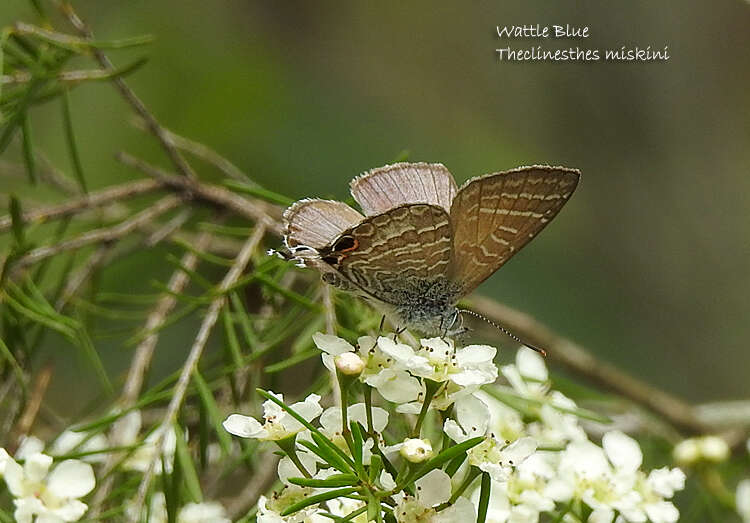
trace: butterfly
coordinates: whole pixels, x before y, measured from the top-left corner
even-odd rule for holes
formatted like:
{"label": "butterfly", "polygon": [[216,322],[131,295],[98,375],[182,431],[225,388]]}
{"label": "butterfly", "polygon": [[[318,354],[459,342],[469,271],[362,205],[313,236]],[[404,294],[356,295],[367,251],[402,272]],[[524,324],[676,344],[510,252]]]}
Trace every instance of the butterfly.
{"label": "butterfly", "polygon": [[464,331],[457,303],[497,270],[544,228],[557,214],[576,188],[581,174],[577,169],[534,165],[472,178],[458,188],[451,173],[440,163],[397,163],[368,171],[350,182],[351,193],[364,215],[341,201],[305,198],[292,204],[284,213],[284,242],[289,256],[303,266],[313,267],[322,273],[323,280],[339,289],[354,293],[371,302],[400,325],[427,334],[456,335]]}

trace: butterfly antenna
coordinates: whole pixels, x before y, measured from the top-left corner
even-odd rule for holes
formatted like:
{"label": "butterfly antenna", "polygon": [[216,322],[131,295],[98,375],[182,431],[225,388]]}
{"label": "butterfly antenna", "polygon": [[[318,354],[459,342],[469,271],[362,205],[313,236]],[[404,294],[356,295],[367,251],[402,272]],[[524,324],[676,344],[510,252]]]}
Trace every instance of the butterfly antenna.
{"label": "butterfly antenna", "polygon": [[483,320],[497,329],[518,343],[532,349],[545,357],[547,356],[547,351],[523,340],[506,328],[476,312],[468,309],[458,309],[462,313],[466,313]]}

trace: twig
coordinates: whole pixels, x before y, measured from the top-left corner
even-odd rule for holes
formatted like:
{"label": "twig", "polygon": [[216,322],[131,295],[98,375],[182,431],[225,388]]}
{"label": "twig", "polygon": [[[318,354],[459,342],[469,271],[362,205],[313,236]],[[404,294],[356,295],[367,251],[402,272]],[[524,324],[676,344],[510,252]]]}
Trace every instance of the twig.
{"label": "twig", "polygon": [[[164,187],[164,183],[157,180],[146,179],[114,186],[82,196],[73,198],[62,204],[30,210],[23,213],[23,220],[25,224],[42,223],[51,220],[75,214],[92,208],[98,207],[155,191]],[[4,232],[11,227],[12,221],[10,216],[2,216],[0,220],[0,232]]]}
{"label": "twig", "polygon": [[282,228],[281,224],[276,218],[282,213],[278,207],[262,202],[250,200],[219,186],[204,183],[172,175],[129,154],[120,151],[115,157],[124,164],[139,170],[168,186],[181,192],[186,192],[191,196],[206,201],[224,209],[228,210],[256,221],[277,234],[281,234]]}
{"label": "twig", "polygon": [[52,377],[53,369],[52,364],[47,364],[40,372],[34,381],[34,385],[27,403],[23,412],[16,425],[14,433],[19,437],[28,434],[35,420]]}
{"label": "twig", "polygon": [[[183,151],[188,152],[214,166],[231,178],[242,181],[247,184],[256,185],[249,176],[230,161],[211,148],[203,144],[177,134],[165,128],[165,131],[176,146]],[[133,119],[133,125],[137,128],[143,130],[148,130],[144,120],[137,117]]]}
{"label": "twig", "polygon": [[612,365],[597,359],[576,343],[558,335],[530,316],[487,298],[477,296],[472,301],[472,309],[487,318],[502,325],[529,342],[547,349],[551,360],[588,379],[602,388],[613,391],[649,409],[667,420],[676,427],[691,433],[704,433],[712,431],[711,427],[698,417],[694,408],[685,402],[663,391],[624,373]]}
{"label": "twig", "polygon": [[[148,127],[161,143],[178,172],[186,177],[193,179],[197,177],[191,166],[186,162],[165,130],[121,77],[114,77],[112,81],[123,97],[146,123]],[[77,31],[88,40],[93,40],[93,33],[76,13],[68,1],[62,0],[58,3],[60,9]],[[102,68],[109,71],[116,69],[105,53],[95,47],[92,52]]]}
{"label": "twig", "polygon": [[62,252],[78,249],[97,243],[104,243],[116,240],[130,233],[164,213],[174,208],[181,203],[182,199],[172,194],[161,199],[151,206],[135,215],[129,219],[111,227],[92,230],[70,239],[51,246],[45,246],[33,249],[13,261],[13,269],[18,269],[33,264]]}
{"label": "twig", "polygon": [[262,455],[257,459],[258,463],[262,463],[264,466],[257,467],[246,486],[236,495],[232,499],[226,506],[227,513],[232,520],[236,520],[248,510],[257,503],[258,498],[273,484],[277,477],[277,466],[280,458],[274,454],[268,453]]}
{"label": "twig", "polygon": [[265,225],[259,222],[253,234],[246,242],[219,286],[217,296],[210,304],[176,384],[162,424],[156,429],[158,435],[155,441],[154,446],[158,451],[144,474],[138,489],[138,493],[136,497],[134,514],[140,514],[154,471],[155,460],[161,459],[164,450],[165,432],[169,429],[176,418],[179,409],[183,401],[192,375],[196,368],[210,334],[227,299],[224,293],[229,288],[238,280],[250,261],[252,255],[260,243],[266,231]]}

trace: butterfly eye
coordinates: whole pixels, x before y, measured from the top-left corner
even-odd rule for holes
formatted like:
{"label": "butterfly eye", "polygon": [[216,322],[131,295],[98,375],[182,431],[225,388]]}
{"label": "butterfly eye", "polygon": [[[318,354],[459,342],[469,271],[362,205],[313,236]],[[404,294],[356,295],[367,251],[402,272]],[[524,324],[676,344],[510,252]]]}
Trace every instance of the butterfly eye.
{"label": "butterfly eye", "polygon": [[354,250],[358,247],[359,243],[354,237],[350,236],[343,236],[337,240],[333,246],[333,251],[343,253]]}

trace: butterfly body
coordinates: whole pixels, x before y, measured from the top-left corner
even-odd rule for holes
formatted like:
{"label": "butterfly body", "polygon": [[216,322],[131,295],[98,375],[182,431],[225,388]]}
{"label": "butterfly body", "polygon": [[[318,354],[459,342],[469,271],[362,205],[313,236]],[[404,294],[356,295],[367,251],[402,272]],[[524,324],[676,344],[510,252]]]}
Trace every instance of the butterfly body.
{"label": "butterfly body", "polygon": [[352,181],[352,194],[365,212],[365,217],[342,202],[309,199],[296,202],[285,213],[285,242],[291,256],[304,265],[319,269],[325,281],[343,290],[356,293],[396,319],[402,325],[429,334],[455,334],[462,331],[457,302],[493,273],[546,225],[567,200],[577,184],[579,173],[572,169],[538,166],[522,168],[472,179],[458,190],[451,174],[441,164],[401,163],[373,170]]}

